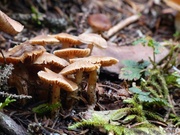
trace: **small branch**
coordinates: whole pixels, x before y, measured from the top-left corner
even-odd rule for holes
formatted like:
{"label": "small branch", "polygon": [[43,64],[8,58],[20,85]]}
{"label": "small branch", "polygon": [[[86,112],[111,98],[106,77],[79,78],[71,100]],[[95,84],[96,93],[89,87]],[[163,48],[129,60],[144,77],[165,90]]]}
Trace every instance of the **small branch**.
{"label": "small branch", "polygon": [[21,94],[21,95],[12,94],[5,92],[0,92],[0,95],[4,97],[9,97],[10,96],[11,98],[22,99],[26,99],[24,98],[30,99],[33,97],[31,96],[25,95]]}
{"label": "small branch", "polygon": [[116,25],[109,29],[107,33],[107,38],[109,38],[115,34],[117,32],[122,29],[126,26],[136,21],[140,18],[140,15],[136,15],[138,14],[131,16],[127,18],[126,19],[121,21]]}

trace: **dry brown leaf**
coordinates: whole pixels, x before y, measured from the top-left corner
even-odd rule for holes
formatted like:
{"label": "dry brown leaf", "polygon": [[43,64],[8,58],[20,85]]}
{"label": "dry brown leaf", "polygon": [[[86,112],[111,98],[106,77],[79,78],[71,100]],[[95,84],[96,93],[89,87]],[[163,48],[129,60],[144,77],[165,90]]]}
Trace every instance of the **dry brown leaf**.
{"label": "dry brown leaf", "polygon": [[7,15],[0,10],[0,30],[9,34],[14,35],[22,31],[24,27],[23,25],[7,16]]}
{"label": "dry brown leaf", "polygon": [[[120,70],[124,65],[122,63],[123,60],[131,60],[138,61],[145,60],[149,61],[149,57],[153,58],[153,52],[152,48],[151,48],[147,46],[140,45],[130,46],[123,46],[109,45],[107,49],[103,50],[98,48],[97,47],[93,48],[92,55],[99,56],[99,55],[104,56],[108,56],[113,57],[119,60],[119,63],[115,65],[108,67],[104,67],[104,69],[110,72],[117,73],[117,75],[120,71]],[[156,57],[156,62],[158,62],[162,60],[168,53],[169,52],[165,47],[161,47],[163,48],[160,48],[160,54],[157,54]]]}

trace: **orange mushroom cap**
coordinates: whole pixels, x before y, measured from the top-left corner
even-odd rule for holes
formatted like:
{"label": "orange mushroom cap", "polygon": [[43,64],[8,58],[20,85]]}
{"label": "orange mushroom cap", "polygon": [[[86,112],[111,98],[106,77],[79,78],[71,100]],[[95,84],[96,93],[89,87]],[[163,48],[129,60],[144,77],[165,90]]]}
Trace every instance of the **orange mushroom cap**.
{"label": "orange mushroom cap", "polygon": [[101,48],[107,48],[108,45],[107,44],[106,40],[99,35],[98,34],[90,33],[82,33],[84,34],[80,34],[78,37],[78,38],[82,43],[95,45]]}
{"label": "orange mushroom cap", "polygon": [[70,63],[77,62],[77,61],[81,61],[84,62],[82,61],[86,62],[84,61],[89,62],[95,64],[100,64],[102,66],[110,66],[119,62],[119,60],[115,59],[117,58],[102,56],[91,56],[83,58],[78,58],[70,59]]}
{"label": "orange mushroom cap", "polygon": [[64,59],[58,57],[50,53],[46,52],[45,52],[35,60],[33,64],[38,64],[51,65],[56,66],[62,68],[67,67],[65,66],[69,65],[69,62],[68,62]]}
{"label": "orange mushroom cap", "polygon": [[56,56],[64,58],[69,58],[80,57],[84,57],[89,55],[90,51],[90,49],[86,48],[86,49],[72,48],[64,48],[66,49],[57,50],[53,52]]}
{"label": "orange mushroom cap", "polygon": [[178,11],[180,11],[180,0],[164,0],[167,5]]}
{"label": "orange mushroom cap", "polygon": [[[21,44],[16,46],[12,48],[6,52],[4,51],[3,53],[7,63],[11,63],[15,64],[20,62],[24,63],[25,59],[27,61],[31,61],[31,62],[35,60],[46,51],[44,47],[35,45],[36,46],[33,46],[27,43],[23,43]],[[4,62],[4,59],[2,55],[0,55],[0,62]]]}
{"label": "orange mushroom cap", "polygon": [[67,43],[65,44],[69,44],[69,46],[76,45],[78,45],[82,43],[78,40],[77,36],[72,35],[65,33],[58,33],[60,34],[50,35],[50,36],[55,38],[59,40],[62,44]]}
{"label": "orange mushroom cap", "polygon": [[16,21],[12,19],[0,10],[0,30],[1,30],[9,34],[14,35],[22,31],[24,27],[23,25]]}
{"label": "orange mushroom cap", "polygon": [[78,61],[76,62],[75,62],[69,65],[63,69],[61,70],[60,74],[66,75],[75,73],[76,72],[81,70],[82,71],[89,72],[95,70],[99,68],[99,65],[97,64],[93,64],[89,62],[85,61]]}
{"label": "orange mushroom cap", "polygon": [[88,22],[91,27],[98,31],[106,31],[110,29],[111,27],[111,23],[108,17],[104,14],[103,14],[97,13],[99,14],[94,14],[89,16],[88,18]]}
{"label": "orange mushroom cap", "polygon": [[68,91],[73,91],[77,90],[78,87],[77,84],[70,80],[65,77],[61,74],[56,73],[47,68],[45,68],[45,71],[39,71],[38,73],[38,77],[39,75],[40,79],[50,84],[59,86],[65,90]]}
{"label": "orange mushroom cap", "polygon": [[29,40],[30,44],[35,45],[44,45],[42,46],[49,44],[59,44],[59,40],[58,40],[55,38],[51,36],[47,35],[39,35]]}

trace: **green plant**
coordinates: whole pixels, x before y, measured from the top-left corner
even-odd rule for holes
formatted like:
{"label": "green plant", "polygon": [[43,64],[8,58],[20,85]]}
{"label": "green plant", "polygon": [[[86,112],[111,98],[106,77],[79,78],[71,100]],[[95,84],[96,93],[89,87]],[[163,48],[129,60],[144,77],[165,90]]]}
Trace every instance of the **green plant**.
{"label": "green plant", "polygon": [[175,115],[171,113],[170,116],[170,120],[174,123],[175,127],[179,127],[180,125],[180,116]]}
{"label": "green plant", "polygon": [[47,104],[49,103],[42,104],[38,106],[33,108],[32,111],[35,113],[42,115],[46,113],[48,113],[55,109],[62,107],[60,106],[62,105],[58,102],[55,104]]}
{"label": "green plant", "polygon": [[33,21],[39,25],[42,25],[42,22],[41,21],[43,20],[43,16],[42,15],[35,6],[31,6],[32,16]]}
{"label": "green plant", "polygon": [[140,78],[143,74],[146,75],[148,74],[148,70],[146,70],[146,67],[150,65],[150,62],[146,61],[134,62],[136,61],[130,60],[125,60],[121,62],[123,63],[125,67],[121,69],[119,76],[119,79],[130,80],[136,80],[140,79]]}
{"label": "green plant", "polygon": [[[120,122],[114,120],[112,116],[113,114],[114,116],[116,112],[117,114],[116,110],[111,110],[109,115],[105,114],[104,116],[102,113],[97,112],[93,112],[92,118],[91,118],[87,120],[83,119],[83,120],[74,124],[68,127],[70,128],[67,129],[72,130],[76,128],[85,127],[86,127],[104,128],[107,132],[112,132],[117,135],[139,135],[140,133],[145,134],[149,134],[154,135],[158,133],[159,134],[163,134],[163,130],[160,128],[158,128],[151,124],[146,122],[146,121],[133,126],[132,127],[128,125],[123,124]],[[133,119],[129,117],[125,119],[128,120]],[[117,111],[119,111],[118,109]],[[133,117],[132,115],[131,117]]]}
{"label": "green plant", "polygon": [[13,99],[9,98],[11,97],[7,97],[3,103],[1,101],[0,105],[0,109],[1,111],[4,107],[10,105],[8,104],[16,101],[17,100]]}

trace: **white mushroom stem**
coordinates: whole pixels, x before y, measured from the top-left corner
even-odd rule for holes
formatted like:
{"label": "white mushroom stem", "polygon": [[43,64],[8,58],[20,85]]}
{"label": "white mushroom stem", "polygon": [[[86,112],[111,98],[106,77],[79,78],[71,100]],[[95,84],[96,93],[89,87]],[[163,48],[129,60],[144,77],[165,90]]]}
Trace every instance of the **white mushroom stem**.
{"label": "white mushroom stem", "polygon": [[60,101],[60,87],[57,85],[53,85],[51,96],[51,101],[52,99],[51,103],[54,104],[61,102]]}
{"label": "white mushroom stem", "polygon": [[97,99],[96,98],[96,94],[95,90],[96,84],[98,78],[97,77],[97,70],[93,70],[95,71],[90,72],[88,81],[88,85],[87,92],[89,99],[89,104],[91,105],[95,104]]}

